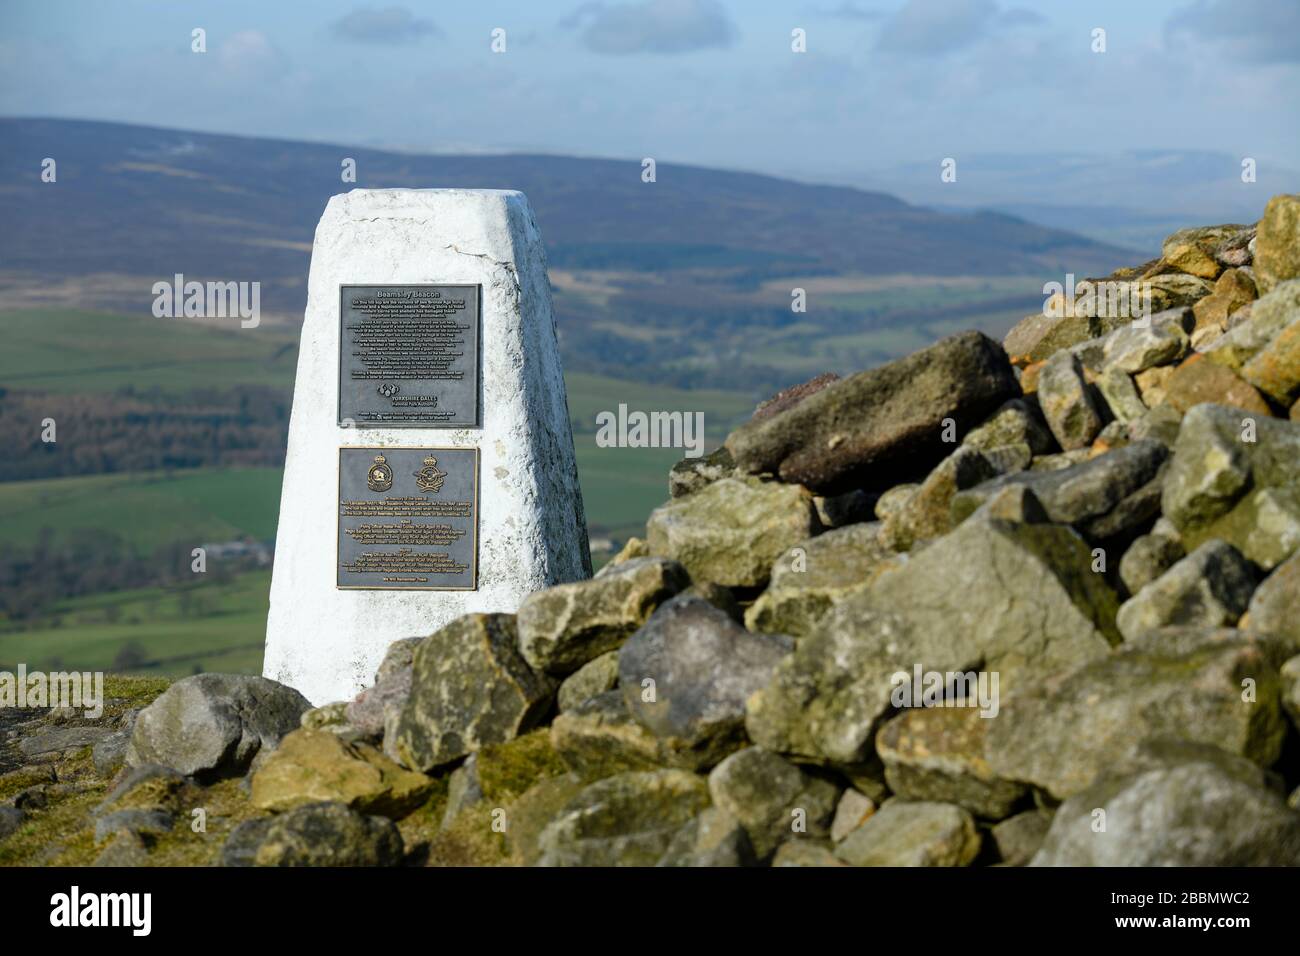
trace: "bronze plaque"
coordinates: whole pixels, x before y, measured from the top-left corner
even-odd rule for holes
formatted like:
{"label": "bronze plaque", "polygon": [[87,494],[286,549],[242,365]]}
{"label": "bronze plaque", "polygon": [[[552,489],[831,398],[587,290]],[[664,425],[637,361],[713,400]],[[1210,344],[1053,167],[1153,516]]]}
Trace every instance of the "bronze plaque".
{"label": "bronze plaque", "polygon": [[356,589],[476,590],[477,557],[479,452],[477,448],[347,447],[339,449],[339,488],[337,588]]}
{"label": "bronze plaque", "polygon": [[339,425],[361,427],[412,427],[435,428],[476,427],[479,422],[479,363],[480,287],[476,285],[344,285],[340,287]]}

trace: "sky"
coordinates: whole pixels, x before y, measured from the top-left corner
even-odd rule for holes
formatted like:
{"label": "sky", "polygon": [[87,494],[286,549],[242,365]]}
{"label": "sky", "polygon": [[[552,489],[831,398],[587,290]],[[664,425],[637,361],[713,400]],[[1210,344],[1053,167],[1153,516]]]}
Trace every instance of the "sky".
{"label": "sky", "polygon": [[[121,121],[185,129],[439,152],[541,152],[682,162],[836,182],[857,182],[866,171],[982,154],[1097,153],[1147,149],[1210,149],[1296,166],[1300,115],[1300,0],[792,0],[525,0],[521,2],[271,2],[267,0],[3,0],[0,4],[0,114]],[[206,32],[206,53],[191,50],[195,28]],[[795,29],[805,31],[806,53],[791,50]],[[1105,30],[1105,52],[1093,52],[1096,29]],[[491,49],[496,29],[504,30],[505,52]]]}

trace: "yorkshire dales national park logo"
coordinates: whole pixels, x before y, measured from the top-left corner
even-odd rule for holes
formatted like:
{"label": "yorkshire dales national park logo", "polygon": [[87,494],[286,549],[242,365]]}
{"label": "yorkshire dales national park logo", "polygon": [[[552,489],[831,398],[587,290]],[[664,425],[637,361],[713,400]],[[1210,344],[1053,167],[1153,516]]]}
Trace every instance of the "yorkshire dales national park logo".
{"label": "yorkshire dales national park logo", "polygon": [[380,492],[387,492],[392,487],[393,473],[383,454],[379,454],[374,458],[372,466],[367,471],[367,485],[371,491]]}
{"label": "yorkshire dales national park logo", "polygon": [[437,469],[437,460],[434,456],[430,455],[424,459],[423,467],[414,474],[417,486],[422,493],[436,493],[441,490],[447,473]]}

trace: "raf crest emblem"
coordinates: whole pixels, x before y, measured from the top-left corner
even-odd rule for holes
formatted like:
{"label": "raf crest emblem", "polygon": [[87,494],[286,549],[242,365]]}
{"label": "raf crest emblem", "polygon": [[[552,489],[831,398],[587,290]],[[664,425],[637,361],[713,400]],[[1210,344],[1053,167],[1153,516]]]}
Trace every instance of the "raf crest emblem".
{"label": "raf crest emblem", "polygon": [[436,493],[440,491],[447,473],[437,468],[437,459],[431,455],[425,457],[423,467],[418,471],[414,475],[418,489],[424,493]]}

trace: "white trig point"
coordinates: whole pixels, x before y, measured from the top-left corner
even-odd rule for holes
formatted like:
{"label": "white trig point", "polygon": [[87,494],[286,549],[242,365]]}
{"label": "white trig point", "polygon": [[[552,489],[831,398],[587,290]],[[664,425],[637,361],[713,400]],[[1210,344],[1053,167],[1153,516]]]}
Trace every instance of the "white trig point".
{"label": "white trig point", "polygon": [[587,536],[541,236],[526,196],[513,190],[357,190],[331,198],[315,235],[285,466],[265,649],[264,675],[294,687],[317,704],[350,698],[370,682],[390,642],[427,634],[469,612],[514,612],[528,592],[591,575]]}

